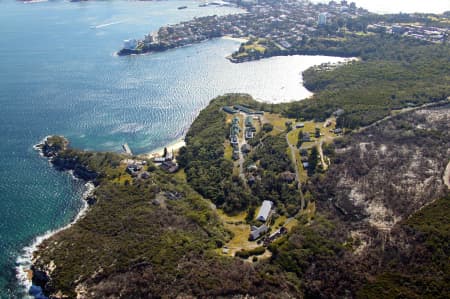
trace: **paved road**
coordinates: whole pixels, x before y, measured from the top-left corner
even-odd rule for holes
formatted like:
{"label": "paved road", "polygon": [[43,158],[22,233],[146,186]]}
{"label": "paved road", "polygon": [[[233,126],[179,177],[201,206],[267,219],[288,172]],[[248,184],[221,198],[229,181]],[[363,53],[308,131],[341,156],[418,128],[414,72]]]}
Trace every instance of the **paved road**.
{"label": "paved road", "polygon": [[322,166],[325,171],[328,167],[328,166],[325,162],[323,152],[322,145],[323,147],[323,139],[321,139],[318,147],[318,150],[322,165]]}
{"label": "paved road", "polygon": [[244,154],[243,154],[241,149],[244,144],[247,144],[245,137],[245,119],[247,116],[247,114],[243,112],[241,112],[239,113],[245,117],[240,125],[242,133],[243,131],[243,136],[242,138],[238,138],[239,144],[239,150],[240,150],[239,154],[239,158],[238,162],[239,166],[239,176],[244,182],[245,185],[246,183],[246,181],[244,169],[243,163],[244,165],[245,159]]}
{"label": "paved road", "polygon": [[301,191],[301,184],[299,175],[299,171],[297,161],[296,155],[295,154],[296,150],[296,146],[290,144],[288,137],[288,134],[286,134],[286,141],[290,149],[292,162],[294,163],[295,173],[297,183],[301,201],[301,209],[302,211],[305,207],[305,203],[304,199],[303,194]]}

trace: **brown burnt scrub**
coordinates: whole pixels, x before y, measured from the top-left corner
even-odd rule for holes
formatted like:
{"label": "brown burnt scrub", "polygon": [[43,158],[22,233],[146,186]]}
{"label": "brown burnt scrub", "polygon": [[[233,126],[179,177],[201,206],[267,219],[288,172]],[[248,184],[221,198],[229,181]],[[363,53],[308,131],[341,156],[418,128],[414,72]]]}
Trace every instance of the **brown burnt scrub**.
{"label": "brown burnt scrub", "polygon": [[[450,265],[448,261],[448,222],[449,216],[448,199],[442,200],[449,193],[441,178],[448,161],[450,142],[450,105],[428,108],[403,114],[378,124],[360,133],[353,134],[335,142],[335,154],[332,165],[327,173],[317,175],[306,188],[316,197],[318,210],[333,225],[333,229],[324,236],[343,246],[342,250],[335,251],[335,256],[318,256],[302,273],[308,295],[323,298],[355,297],[368,298],[445,298],[449,293],[448,277]],[[432,215],[440,212],[439,221],[434,220]]]}

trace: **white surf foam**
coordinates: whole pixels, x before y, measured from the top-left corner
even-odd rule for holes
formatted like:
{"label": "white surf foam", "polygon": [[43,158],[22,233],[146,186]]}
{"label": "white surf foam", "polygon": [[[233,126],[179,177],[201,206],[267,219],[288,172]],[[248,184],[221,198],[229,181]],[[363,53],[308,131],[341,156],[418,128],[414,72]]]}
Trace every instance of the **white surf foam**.
{"label": "white surf foam", "polygon": [[[54,230],[48,231],[42,235],[36,237],[30,245],[23,248],[22,253],[16,260],[16,277],[19,283],[23,288],[23,293],[28,294],[28,291],[32,285],[32,281],[30,279],[29,274],[33,261],[33,254],[44,241],[56,234],[70,227],[74,224],[81,218],[85,215],[88,208],[88,204],[85,199],[92,195],[95,189],[94,183],[88,181],[85,185],[86,190],[83,194],[82,199],[83,205],[79,212],[73,221],[61,228]],[[28,295],[27,294],[25,298],[34,298]]]}

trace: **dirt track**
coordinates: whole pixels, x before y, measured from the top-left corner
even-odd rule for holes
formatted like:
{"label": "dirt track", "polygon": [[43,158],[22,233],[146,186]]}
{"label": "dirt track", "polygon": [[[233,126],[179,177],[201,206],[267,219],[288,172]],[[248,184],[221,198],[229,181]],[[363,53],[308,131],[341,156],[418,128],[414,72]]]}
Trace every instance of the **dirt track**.
{"label": "dirt track", "polygon": [[445,186],[446,184],[449,189],[450,189],[450,161],[447,165],[447,166],[444,173],[443,179]]}

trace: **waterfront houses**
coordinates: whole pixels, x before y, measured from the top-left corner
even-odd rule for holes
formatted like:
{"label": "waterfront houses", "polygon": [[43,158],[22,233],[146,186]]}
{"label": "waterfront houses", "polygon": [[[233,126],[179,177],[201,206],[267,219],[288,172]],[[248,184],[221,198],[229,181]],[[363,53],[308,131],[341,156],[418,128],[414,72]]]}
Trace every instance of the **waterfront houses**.
{"label": "waterfront houses", "polygon": [[119,55],[126,55],[136,53],[159,51],[199,42],[209,39],[225,36],[244,38],[265,38],[268,42],[266,47],[274,47],[282,51],[300,44],[317,30],[318,26],[335,20],[339,18],[353,18],[367,14],[367,11],[352,5],[347,6],[346,0],[338,3],[332,1],[328,4],[314,4],[308,1],[278,0],[280,1],[266,0],[251,1],[231,0],[229,2],[245,9],[248,13],[235,14],[220,16],[216,15],[196,18],[192,20],[162,27],[158,31],[146,35],[144,39],[138,42],[134,49],[127,47],[119,51]]}

